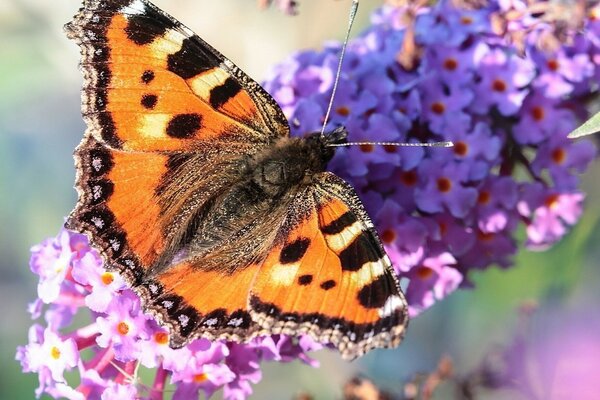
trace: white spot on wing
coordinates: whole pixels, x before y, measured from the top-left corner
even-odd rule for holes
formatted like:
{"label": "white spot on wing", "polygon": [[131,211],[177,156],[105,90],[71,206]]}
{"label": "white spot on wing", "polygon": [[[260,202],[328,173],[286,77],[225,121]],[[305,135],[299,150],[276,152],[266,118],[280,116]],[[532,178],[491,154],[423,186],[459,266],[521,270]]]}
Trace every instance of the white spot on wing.
{"label": "white spot on wing", "polygon": [[127,5],[120,9],[120,12],[127,14],[135,15],[142,14],[146,13],[146,7],[144,3],[140,0],[134,0],[131,4]]}
{"label": "white spot on wing", "polygon": [[293,264],[284,264],[286,265],[277,264],[272,267],[270,273],[271,282],[283,286],[288,286],[292,285],[295,279],[298,270],[300,265],[298,262]]}
{"label": "white spot on wing", "polygon": [[191,79],[191,81],[188,81],[194,93],[203,99],[208,100],[210,97],[210,91],[215,87],[222,85],[230,75],[222,69],[218,68],[214,68],[199,75]]}
{"label": "white spot on wing", "polygon": [[338,253],[345,249],[354,239],[362,233],[362,223],[359,221],[355,221],[352,225],[348,226],[342,231],[339,233],[331,235],[325,235],[325,237],[328,247]]}
{"label": "white spot on wing", "polygon": [[166,31],[164,35],[155,39],[151,45],[151,50],[157,57],[162,58],[167,54],[173,54],[177,52],[181,49],[184,38],[184,36],[179,32],[171,29]]}
{"label": "white spot on wing", "polygon": [[187,326],[189,322],[189,318],[187,315],[183,314],[182,314],[178,316],[178,319],[182,327],[186,327]]}
{"label": "white spot on wing", "polygon": [[104,226],[104,221],[102,218],[98,217],[94,217],[92,218],[91,219],[92,223],[98,228],[102,229]]}
{"label": "white spot on wing", "polygon": [[146,137],[153,138],[161,138],[165,136],[167,125],[171,118],[171,115],[165,114],[146,114],[142,115],[138,129],[138,132],[142,135]]}
{"label": "white spot on wing", "polygon": [[100,199],[102,196],[102,190],[101,186],[97,185],[95,185],[92,190],[93,194],[93,199],[96,200]]}
{"label": "white spot on wing", "polygon": [[355,281],[358,286],[364,286],[371,283],[375,278],[385,273],[385,266],[381,259],[377,261],[370,262],[363,264],[361,268],[357,271],[352,273],[352,280]]}
{"label": "white spot on wing", "polygon": [[378,311],[381,318],[384,318],[393,314],[395,311],[404,307],[404,303],[402,299],[397,295],[390,295],[383,306]]}

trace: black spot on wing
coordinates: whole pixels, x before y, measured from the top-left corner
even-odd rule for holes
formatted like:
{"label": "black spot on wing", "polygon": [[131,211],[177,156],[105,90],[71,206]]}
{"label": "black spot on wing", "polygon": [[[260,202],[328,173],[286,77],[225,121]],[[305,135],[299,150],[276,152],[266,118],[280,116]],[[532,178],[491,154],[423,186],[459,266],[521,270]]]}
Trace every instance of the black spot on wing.
{"label": "black spot on wing", "polygon": [[171,137],[183,139],[188,138],[195,136],[197,132],[201,129],[202,125],[202,116],[198,114],[180,114],[172,118],[169,122],[166,131],[167,135]]}
{"label": "black spot on wing", "polygon": [[324,227],[321,228],[321,231],[326,234],[331,235],[340,233],[346,228],[354,224],[357,220],[355,215],[352,211],[348,211],[341,216]]}
{"label": "black spot on wing", "polygon": [[300,260],[304,255],[309,247],[310,241],[308,238],[300,238],[284,246],[280,254],[280,263],[284,264],[288,264],[296,262]]}
{"label": "black spot on wing", "polygon": [[379,276],[373,281],[365,286],[358,292],[357,299],[362,306],[366,308],[382,308],[392,292],[393,283],[390,281],[392,279],[385,274]]}
{"label": "black spot on wing", "polygon": [[150,94],[144,94],[141,100],[141,105],[145,108],[150,110],[154,108],[156,106],[158,98],[156,95]]}
{"label": "black spot on wing", "polygon": [[209,102],[214,109],[217,109],[226,103],[230,99],[240,92],[242,88],[233,78],[230,77],[226,79],[224,83],[219,86],[213,88],[210,92]]}
{"label": "black spot on wing", "polygon": [[358,271],[365,263],[378,261],[383,255],[378,247],[377,240],[370,231],[364,231],[354,239],[339,255],[342,269],[348,271]]}
{"label": "black spot on wing", "polygon": [[125,32],[130,40],[139,45],[146,45],[152,43],[155,39],[164,35],[168,30],[177,28],[177,22],[167,17],[158,11],[153,7],[144,6],[143,10],[135,10],[137,14],[131,14],[127,15],[128,23]]}
{"label": "black spot on wing", "polygon": [[320,286],[323,290],[327,290],[331,289],[336,286],[336,282],[333,280],[328,280],[323,282],[322,282]]}
{"label": "black spot on wing", "polygon": [[309,274],[305,274],[307,275],[303,275],[298,278],[298,284],[305,286],[310,284],[312,282],[313,278],[313,276]]}
{"label": "black spot on wing", "polygon": [[175,53],[169,55],[167,59],[167,69],[184,79],[189,79],[203,72],[210,70],[218,65],[218,60],[205,49],[197,44],[193,38],[187,38],[183,40],[180,50]]}
{"label": "black spot on wing", "polygon": [[141,76],[141,80],[144,84],[148,84],[152,81],[153,81],[155,77],[155,73],[151,70],[145,70]]}

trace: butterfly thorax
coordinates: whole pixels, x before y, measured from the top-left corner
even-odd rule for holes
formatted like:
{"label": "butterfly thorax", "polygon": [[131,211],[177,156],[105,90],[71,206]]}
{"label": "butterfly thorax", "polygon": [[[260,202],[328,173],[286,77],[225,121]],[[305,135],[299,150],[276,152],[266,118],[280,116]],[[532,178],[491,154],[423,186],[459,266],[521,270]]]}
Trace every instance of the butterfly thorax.
{"label": "butterfly thorax", "polygon": [[[283,137],[255,154],[247,156],[241,160],[238,182],[229,187],[223,192],[205,204],[188,226],[193,229],[186,236],[185,243],[180,244],[189,249],[191,253],[204,258],[203,269],[222,268],[233,270],[244,264],[239,262],[240,258],[249,257],[255,260],[261,257],[263,252],[256,248],[275,239],[267,236],[276,230],[265,220],[282,221],[284,216],[279,214],[286,210],[286,206],[303,190],[311,185],[316,175],[324,171],[334,154],[334,148],[327,145],[344,142],[348,133],[343,127],[323,136],[317,133],[301,138]],[[233,250],[234,256],[219,256],[219,266],[212,266],[206,263],[207,255],[211,254],[217,249],[222,249],[224,243],[248,243],[250,247],[246,249],[237,248]],[[243,238],[261,238],[262,243],[257,243]],[[229,266],[226,260],[232,260]]]}
{"label": "butterfly thorax", "polygon": [[341,143],[345,141],[347,134],[346,128],[340,128],[324,136],[317,132],[303,138],[296,138],[284,137],[278,140],[273,146],[269,146],[263,151],[246,159],[243,167],[248,180],[248,184],[254,186],[256,190],[269,197],[276,198],[285,194],[291,188],[300,187],[304,184],[309,184],[314,174],[325,171],[327,164],[334,155],[334,148],[327,145],[334,143]]}

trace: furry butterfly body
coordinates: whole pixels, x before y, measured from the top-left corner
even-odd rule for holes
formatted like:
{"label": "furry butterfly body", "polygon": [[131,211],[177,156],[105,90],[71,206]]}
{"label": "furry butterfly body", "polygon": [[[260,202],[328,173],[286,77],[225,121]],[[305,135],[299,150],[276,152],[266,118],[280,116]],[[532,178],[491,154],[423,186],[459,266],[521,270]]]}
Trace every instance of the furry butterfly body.
{"label": "furry butterfly body", "polygon": [[325,169],[335,145],[344,142],[348,133],[342,128],[326,134],[293,139],[282,111],[269,94],[231,62],[180,23],[146,0],[84,0],[84,6],[65,29],[81,48],[84,77],[83,114],[89,128],[76,152],[78,203],[67,222],[69,228],[86,233],[103,256],[107,268],[119,271],[140,297],[145,309],[170,329],[170,344],[177,348],[199,337],[246,341],[258,335],[283,333],[296,336],[306,333],[321,342],[334,344],[347,359],[358,356],[375,347],[394,347],[401,341],[407,322],[407,306],[390,263],[369,218],[351,186]]}

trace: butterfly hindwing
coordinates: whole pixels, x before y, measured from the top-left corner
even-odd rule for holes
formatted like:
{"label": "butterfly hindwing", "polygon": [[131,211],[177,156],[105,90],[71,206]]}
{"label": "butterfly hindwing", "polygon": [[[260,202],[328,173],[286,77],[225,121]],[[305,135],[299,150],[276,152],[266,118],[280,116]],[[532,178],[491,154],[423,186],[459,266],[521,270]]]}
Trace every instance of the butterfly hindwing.
{"label": "butterfly hindwing", "polygon": [[333,174],[323,173],[314,185],[298,196],[290,208],[290,215],[282,228],[280,237],[260,268],[251,291],[250,301],[253,317],[263,328],[268,328],[271,332],[294,333],[302,332],[310,334],[318,341],[335,344],[345,358],[354,358],[375,347],[391,347],[397,345],[402,338],[407,320],[407,306],[388,258],[366,213],[351,187]]}
{"label": "butterfly hindwing", "polygon": [[148,279],[139,287],[144,297],[152,299],[146,308],[171,329],[171,345],[176,348],[188,343],[195,338],[224,339],[239,341],[247,341],[257,333],[259,326],[254,323],[247,308],[247,302],[244,293],[248,293],[259,265],[251,265],[241,269],[234,274],[221,270],[205,270],[196,264],[188,262],[179,262],[153,279]]}

